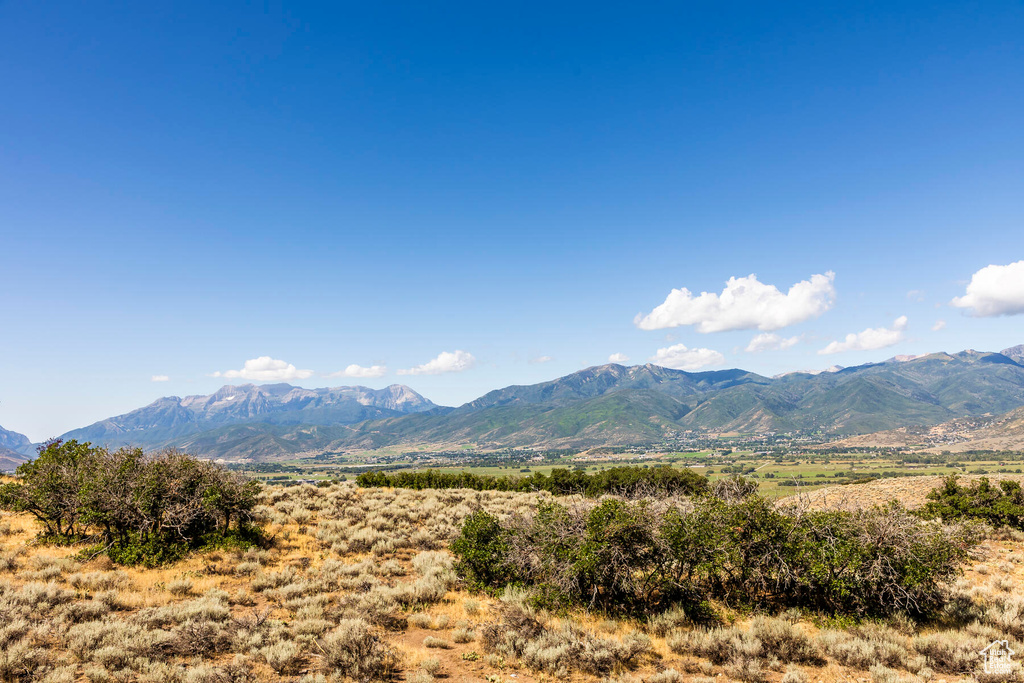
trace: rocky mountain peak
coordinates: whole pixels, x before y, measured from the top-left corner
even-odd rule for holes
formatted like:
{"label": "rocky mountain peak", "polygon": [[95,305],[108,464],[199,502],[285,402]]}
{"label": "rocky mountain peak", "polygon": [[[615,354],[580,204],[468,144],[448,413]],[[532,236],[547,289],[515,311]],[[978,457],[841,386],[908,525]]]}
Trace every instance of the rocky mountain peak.
{"label": "rocky mountain peak", "polygon": [[1005,356],[1013,360],[1019,364],[1024,365],[1024,344],[1020,344],[1002,350],[1000,353]]}

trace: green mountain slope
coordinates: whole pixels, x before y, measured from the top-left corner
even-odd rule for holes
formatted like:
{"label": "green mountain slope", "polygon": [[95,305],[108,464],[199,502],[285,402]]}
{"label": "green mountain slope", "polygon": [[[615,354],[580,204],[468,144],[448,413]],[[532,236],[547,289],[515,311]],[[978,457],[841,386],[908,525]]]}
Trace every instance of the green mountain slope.
{"label": "green mountain slope", "polygon": [[[772,379],[741,370],[691,373],[650,365],[627,367],[613,364],[589,368],[555,380],[534,385],[505,387],[455,409],[439,408],[422,399],[415,412],[402,415],[385,406],[371,406],[369,415],[351,403],[331,405],[321,411],[315,404],[305,406],[299,420],[294,411],[269,410],[254,402],[220,424],[199,425],[181,420],[174,405],[147,407],[153,411],[165,410],[165,425],[143,434],[150,444],[180,447],[204,456],[261,459],[407,444],[569,447],[657,442],[687,429],[717,432],[784,432],[817,430],[834,435],[858,435],[912,425],[933,425],[961,417],[1003,413],[1024,405],[1024,365],[1003,354],[968,351],[955,354],[939,353],[908,359],[904,358],[817,374],[795,373]],[[137,436],[128,420],[120,420],[118,437],[127,440]],[[205,404],[221,405],[228,397],[214,395]],[[189,431],[172,434],[183,423]]]}

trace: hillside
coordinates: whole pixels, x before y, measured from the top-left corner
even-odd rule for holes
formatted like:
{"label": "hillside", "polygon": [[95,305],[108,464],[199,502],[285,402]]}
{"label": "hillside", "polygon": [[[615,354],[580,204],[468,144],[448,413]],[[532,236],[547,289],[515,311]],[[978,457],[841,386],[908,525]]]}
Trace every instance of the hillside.
{"label": "hillside", "polygon": [[0,449],[5,449],[21,455],[30,455],[34,453],[31,441],[25,435],[12,431],[0,427]]}
{"label": "hillside", "polygon": [[[928,493],[942,485],[946,477],[942,476],[927,475],[923,476],[880,479],[862,484],[826,487],[817,490],[780,499],[778,504],[804,506],[813,509],[865,509],[877,505],[885,505],[892,501],[898,501],[907,508],[914,509],[921,507],[926,503]],[[1024,483],[1024,475],[1012,474],[991,474],[986,476],[991,482],[997,482],[1005,479]],[[959,475],[958,478],[965,483],[971,483],[981,479],[983,475]]]}
{"label": "hillside", "polygon": [[852,447],[890,447],[911,448],[920,450],[960,452],[975,450],[1024,450],[1024,406],[997,416],[988,415],[955,419],[935,425],[905,427],[852,437],[839,441],[834,445]]}
{"label": "hillside", "polygon": [[0,447],[0,472],[10,472],[14,470],[21,464],[27,460],[27,456],[7,448]]}

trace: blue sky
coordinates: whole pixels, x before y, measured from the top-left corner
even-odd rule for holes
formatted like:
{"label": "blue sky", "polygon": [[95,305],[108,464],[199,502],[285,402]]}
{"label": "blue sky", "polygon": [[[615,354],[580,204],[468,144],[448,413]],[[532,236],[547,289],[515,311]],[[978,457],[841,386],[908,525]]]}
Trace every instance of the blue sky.
{"label": "blue sky", "polygon": [[[1024,7],[1019,3],[778,3],[552,4],[431,4],[31,3],[0,3],[0,399],[0,425],[42,439],[169,395],[204,393],[248,377],[283,377],[303,386],[406,383],[438,403],[459,404],[498,386],[547,380],[622,354],[633,364],[657,357],[684,367],[740,367],[768,374],[941,350],[998,349],[1024,342],[1024,264],[1024,147]],[[779,295],[722,304],[727,280],[752,275]],[[692,293],[649,330],[635,323],[683,287]],[[835,274],[802,303],[784,296],[795,283]],[[380,377],[326,377],[352,365],[388,368]],[[776,350],[745,351],[761,332],[765,345]]]}

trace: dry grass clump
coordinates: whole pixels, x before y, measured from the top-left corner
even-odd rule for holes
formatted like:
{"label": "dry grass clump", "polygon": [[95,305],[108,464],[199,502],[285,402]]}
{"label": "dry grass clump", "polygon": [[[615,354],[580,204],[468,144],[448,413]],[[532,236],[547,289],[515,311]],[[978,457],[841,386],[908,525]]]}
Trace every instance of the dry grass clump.
{"label": "dry grass clump", "polygon": [[685,680],[682,674],[673,668],[668,668],[645,679],[645,683],[681,683]]}
{"label": "dry grass clump", "polygon": [[992,641],[983,637],[965,632],[955,633],[942,632],[915,637],[913,643],[914,649],[926,657],[929,667],[943,673],[966,673],[977,670],[981,662],[980,652]]}
{"label": "dry grass clump", "polygon": [[[870,626],[857,633],[823,631],[814,639],[798,625],[786,619],[762,617],[753,618],[748,630],[734,626],[707,629],[679,630],[671,633],[667,641],[669,647],[674,653],[706,659],[716,665],[724,666],[728,674],[737,680],[753,682],[766,680],[768,669],[780,670],[786,664],[790,665],[791,680],[800,679],[801,671],[791,665],[823,666],[826,662],[826,655],[847,666],[864,669],[881,662],[905,667],[908,659],[907,640],[892,629]],[[893,638],[901,638],[905,644],[898,644]]]}
{"label": "dry grass clump", "polygon": [[431,636],[427,636],[423,642],[424,647],[440,649],[452,649],[452,643],[444,639]]}
{"label": "dry grass clump", "polygon": [[167,584],[167,590],[173,595],[177,597],[182,597],[190,594],[194,587],[194,582],[187,578],[183,577],[182,578],[176,579]]}
{"label": "dry grass clump", "polygon": [[339,622],[338,626],[322,639],[322,646],[324,654],[324,666],[330,672],[358,679],[368,680],[385,679],[390,676],[399,664],[399,658],[396,652],[385,645],[373,631],[368,623],[360,619],[346,619]]}
{"label": "dry grass clump", "polygon": [[685,627],[693,626],[693,622],[687,613],[681,608],[676,607],[652,616],[648,619],[646,627],[649,632],[663,638],[672,632]]}
{"label": "dry grass clump", "polygon": [[705,658],[718,665],[724,665],[728,674],[733,678],[748,683],[760,683],[766,679],[763,660],[767,654],[762,641],[753,635],[735,627],[728,628],[701,629],[673,634],[667,642],[671,650],[681,654],[689,654]]}
{"label": "dry grass clump", "polygon": [[424,629],[430,629],[433,625],[433,620],[430,615],[423,613],[416,613],[408,616],[408,624],[414,627]]}
{"label": "dry grass clump", "polygon": [[24,552],[21,548],[0,553],[0,572],[12,572],[16,571],[19,565],[19,559]]}
{"label": "dry grass clump", "polygon": [[650,648],[650,640],[640,632],[630,633],[621,640],[600,638],[569,622],[557,628],[548,628],[537,619],[535,614],[514,604],[506,603],[500,609],[498,621],[486,624],[481,630],[481,642],[485,650],[507,658],[516,658],[526,666],[559,677],[565,677],[575,670],[593,674],[606,674],[617,668],[633,666]]}
{"label": "dry grass clump", "polygon": [[77,573],[71,574],[67,580],[70,585],[81,590],[90,591],[124,590],[130,587],[132,582],[128,574],[123,571],[93,571],[95,572]]}
{"label": "dry grass clump", "polygon": [[456,643],[462,644],[472,642],[476,639],[476,633],[470,629],[464,627],[455,629],[452,634],[452,640]]}
{"label": "dry grass clump", "polygon": [[820,633],[818,639],[826,654],[842,665],[867,670],[871,665],[879,664],[889,667],[906,668],[911,656],[912,648],[910,638],[890,628],[871,624],[867,624],[844,631],[827,630]]}
{"label": "dry grass clump", "polygon": [[26,567],[18,573],[18,577],[27,581],[47,582],[60,580],[63,574],[76,571],[80,565],[72,559],[66,558],[42,556],[36,556],[31,558]]}
{"label": "dry grass clump", "polygon": [[781,679],[781,683],[807,683],[808,677],[804,671],[794,665],[790,665]]}
{"label": "dry grass clump", "polygon": [[763,649],[782,662],[815,665],[823,664],[825,660],[820,645],[797,626],[783,619],[762,617],[756,617],[751,625],[749,635],[761,642]]}

